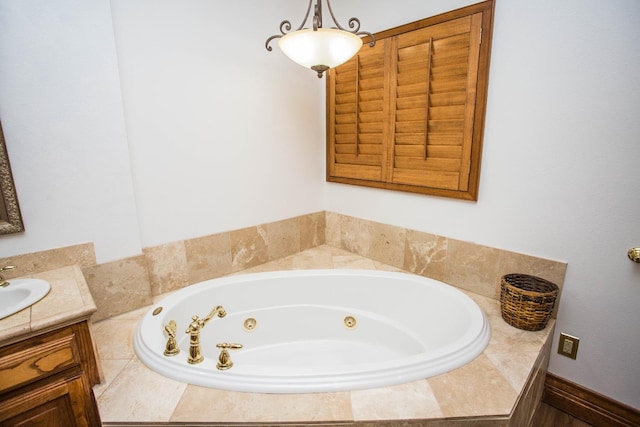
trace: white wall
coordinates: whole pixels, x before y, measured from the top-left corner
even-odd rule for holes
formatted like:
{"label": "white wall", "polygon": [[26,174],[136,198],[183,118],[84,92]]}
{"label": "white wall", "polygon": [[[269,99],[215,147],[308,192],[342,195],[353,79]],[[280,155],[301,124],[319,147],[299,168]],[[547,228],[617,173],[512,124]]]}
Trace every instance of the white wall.
{"label": "white wall", "polygon": [[105,1],[43,0],[12,1],[0,0],[0,115],[26,231],[21,234],[0,237],[0,253],[2,257],[94,241],[97,257],[102,260],[124,257],[139,253],[140,243],[129,161],[109,4]]}
{"label": "white wall", "polygon": [[[497,0],[496,9],[479,201],[475,203],[325,183],[325,209],[529,254],[569,262],[549,370],[554,373],[640,409],[640,265],[630,262],[625,254],[630,247],[640,246],[640,193],[635,179],[640,159],[640,80],[636,77],[640,66],[640,2],[632,0],[600,1],[563,1]],[[381,15],[370,1],[349,2],[364,26],[373,25],[374,31],[430,15],[430,9],[444,2],[399,1]],[[562,331],[581,338],[577,361],[556,354],[557,334]]]}
{"label": "white wall", "polygon": [[270,54],[264,47],[267,37],[276,32],[287,6],[298,13],[295,0],[272,2],[272,9],[250,0],[227,2],[196,0],[187,2],[147,0],[112,0],[112,6],[133,172],[143,245],[147,246],[239,228],[323,210],[321,194],[324,175],[324,105],[320,100],[324,90],[324,80],[312,79],[307,70],[286,60],[277,48]]}
{"label": "white wall", "polygon": [[124,1],[90,0],[20,1],[0,0],[0,113],[26,229],[24,234],[0,237],[0,257],[32,252],[89,241],[94,242],[99,263],[139,254],[142,247],[249,226],[323,210],[321,194],[324,175],[324,106],[321,101],[325,80],[311,79],[305,69],[283,59],[281,52],[267,52],[264,46],[267,37],[275,33],[288,8],[300,14],[296,0],[279,0],[268,9],[248,0],[226,3],[207,1]]}
{"label": "white wall", "polygon": [[[285,59],[276,47],[270,54],[263,49],[266,37],[277,32],[281,19],[301,20],[303,2],[296,0],[251,1],[47,0],[0,0],[0,111],[27,233],[0,237],[0,257],[88,241],[95,242],[99,263],[136,254],[142,247],[280,219],[323,209],[569,262],[557,329],[582,338],[576,362],[553,353],[550,371],[640,409],[640,310],[640,266],[626,259],[627,248],[640,245],[640,199],[633,178],[640,155],[640,84],[634,74],[640,67],[640,3],[634,0],[595,1],[501,0],[497,2],[481,183],[478,203],[324,183],[324,80]],[[474,1],[426,2],[422,0],[372,1],[333,1],[337,17],[359,16],[364,30],[378,31],[468,4]]]}

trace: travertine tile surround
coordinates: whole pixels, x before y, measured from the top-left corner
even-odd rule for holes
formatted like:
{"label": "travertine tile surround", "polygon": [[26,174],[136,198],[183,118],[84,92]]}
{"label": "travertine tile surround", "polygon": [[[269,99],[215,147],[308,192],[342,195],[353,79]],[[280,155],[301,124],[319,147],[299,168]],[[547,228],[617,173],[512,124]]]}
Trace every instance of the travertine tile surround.
{"label": "travertine tile surround", "polygon": [[31,274],[44,272],[72,265],[79,265],[82,269],[96,265],[94,248],[92,243],[86,243],[67,247],[64,247],[33,253],[0,258],[0,266],[12,265],[16,266],[16,269],[4,272],[2,276],[9,279],[17,277],[26,276]]}
{"label": "travertine tile surround", "polygon": [[325,239],[325,212],[319,212],[266,224],[145,248],[142,255],[97,265],[92,244],[88,243],[29,254],[0,258],[0,266],[15,265],[16,269],[4,275],[9,278],[42,272],[78,263],[82,269],[98,310],[92,318],[96,321],[127,312],[151,303],[152,296],[168,292],[203,280],[222,276],[284,257],[324,243]]}
{"label": "travertine tile surround", "polygon": [[[137,322],[150,307],[146,307],[99,322],[94,325],[94,335],[106,380],[94,389],[105,425],[151,425],[155,423],[170,423],[174,425],[194,425],[199,422],[208,425],[246,425],[250,423],[282,425],[286,423],[336,425],[357,423],[358,427],[395,426],[526,426],[530,416],[540,399],[553,327],[553,320],[544,331],[530,332],[515,329],[501,320],[498,300],[466,291],[487,314],[492,328],[491,341],[484,353],[467,365],[454,371],[428,379],[395,386],[350,392],[286,395],[230,392],[193,386],[163,377],[146,368],[134,355],[132,339]],[[245,270],[240,273],[287,269],[322,268],[358,268],[396,271],[400,269],[327,245],[321,245],[302,252]]]}
{"label": "travertine tile surround", "polygon": [[499,298],[499,278],[506,273],[523,273],[537,275],[562,286],[566,269],[565,263],[517,253],[330,212],[319,212],[266,224],[145,248],[142,255],[97,265],[91,243],[0,259],[0,265],[16,264],[19,268],[5,275],[10,278],[49,270],[73,264],[81,266],[98,309],[94,317],[96,321],[124,313],[150,304],[153,297],[206,279],[223,276],[287,257],[325,243],[400,269],[436,279],[490,298]]}
{"label": "travertine tile surround", "polygon": [[347,250],[356,254],[382,262],[400,269],[435,279],[475,293],[493,298],[499,298],[500,288],[500,277],[509,273],[518,273],[529,274],[544,278],[562,287],[566,270],[566,263],[526,255],[422,232],[347,216],[330,212],[326,212],[326,244]]}
{"label": "travertine tile surround", "polygon": [[[143,255],[97,265],[91,243],[0,259],[0,265],[14,264],[20,268],[5,275],[10,278],[77,264],[81,267],[98,309],[93,321],[108,319],[95,324],[95,335],[105,379],[96,391],[104,421],[117,423],[190,422],[246,423],[323,422],[327,424],[358,422],[358,426],[427,425],[467,426],[472,425],[492,426],[523,425],[540,398],[552,332],[553,322],[543,331],[533,333],[518,330],[501,321],[499,309],[499,279],[503,274],[515,272],[538,275],[562,286],[567,264],[329,212],[321,212],[267,224],[143,249]],[[392,387],[354,392],[285,396],[225,392],[201,388],[173,381],[151,372],[134,357],[131,341],[135,326],[154,298],[199,281],[232,273],[302,268],[363,268],[403,270],[434,278],[467,290],[489,316],[492,327],[491,342],[485,353],[468,365],[453,372],[426,380]],[[460,422],[442,418],[463,417]]]}

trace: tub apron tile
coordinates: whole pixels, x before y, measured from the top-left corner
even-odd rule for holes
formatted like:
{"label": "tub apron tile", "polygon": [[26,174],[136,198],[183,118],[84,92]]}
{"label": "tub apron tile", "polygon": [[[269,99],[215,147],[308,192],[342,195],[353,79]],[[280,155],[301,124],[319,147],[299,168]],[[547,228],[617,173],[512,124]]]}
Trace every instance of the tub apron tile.
{"label": "tub apron tile", "polygon": [[351,392],[351,399],[354,421],[369,421],[395,419],[423,419],[440,418],[444,415],[427,380],[422,380],[394,386],[370,389]]}
{"label": "tub apron tile", "polygon": [[435,396],[445,416],[452,417],[503,415],[507,415],[511,412],[513,405],[517,398],[517,394],[509,382],[495,366],[487,356],[483,354],[466,365],[444,374],[433,377],[427,380],[432,388]]}
{"label": "tub apron tile", "polygon": [[272,394],[232,392],[190,385],[186,389],[171,418],[171,422],[208,422],[212,421],[226,423],[239,422],[257,422],[268,423],[326,421],[348,421],[353,419],[349,397],[349,393],[341,393]]}
{"label": "tub apron tile", "polygon": [[126,367],[113,381],[98,399],[101,417],[103,422],[168,422],[187,385],[161,376],[150,370],[135,358]]}

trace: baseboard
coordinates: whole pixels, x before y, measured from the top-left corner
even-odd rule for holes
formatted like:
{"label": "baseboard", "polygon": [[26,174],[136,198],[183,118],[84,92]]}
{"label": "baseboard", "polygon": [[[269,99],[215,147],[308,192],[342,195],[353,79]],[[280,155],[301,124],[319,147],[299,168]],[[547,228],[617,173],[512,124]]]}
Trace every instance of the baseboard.
{"label": "baseboard", "polygon": [[551,374],[547,373],[542,401],[594,426],[624,426],[635,427],[640,426],[640,411],[604,396],[577,384]]}

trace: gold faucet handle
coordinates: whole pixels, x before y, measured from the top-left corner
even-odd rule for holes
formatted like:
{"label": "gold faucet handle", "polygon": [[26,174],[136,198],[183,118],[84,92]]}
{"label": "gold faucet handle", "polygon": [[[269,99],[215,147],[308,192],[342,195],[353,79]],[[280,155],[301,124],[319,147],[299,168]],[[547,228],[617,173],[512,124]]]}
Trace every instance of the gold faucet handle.
{"label": "gold faucet handle", "polygon": [[243,347],[242,344],[234,343],[219,343],[215,346],[218,348],[223,349],[240,349]]}
{"label": "gold faucet handle", "polygon": [[230,349],[239,349],[243,347],[242,344],[232,343],[219,343],[215,346],[221,349],[221,350],[216,367],[220,370],[225,370],[229,369],[233,366],[233,362],[231,360],[230,355],[228,351]]}
{"label": "gold faucet handle", "polygon": [[170,338],[175,338],[175,336],[177,329],[177,325],[175,321],[171,320],[168,324],[164,326],[164,330]]}
{"label": "gold faucet handle", "polygon": [[180,350],[176,341],[175,336],[177,328],[176,322],[172,319],[168,324],[164,326],[164,330],[168,336],[168,339],[165,346],[164,355],[167,356],[174,356],[179,354]]}
{"label": "gold faucet handle", "polygon": [[2,267],[0,270],[0,271],[5,272],[3,271],[8,271],[12,270],[16,268],[14,265],[9,265]]}

